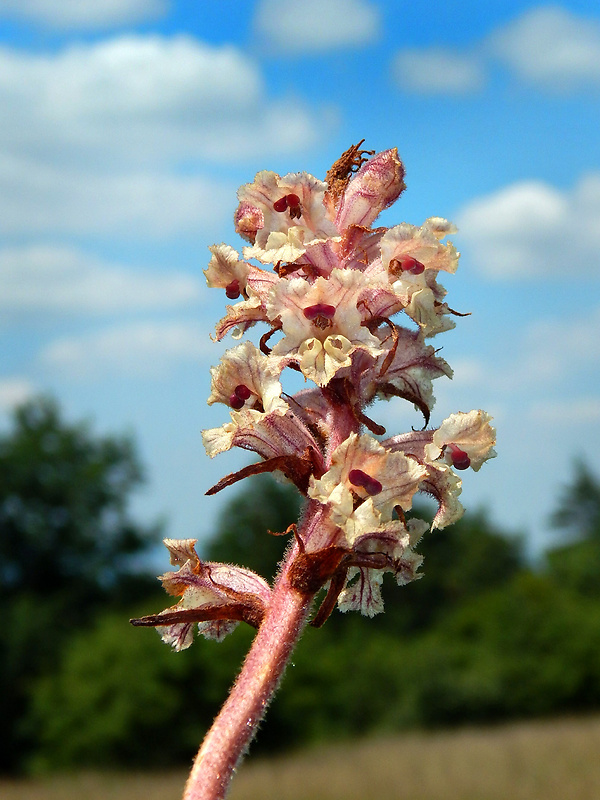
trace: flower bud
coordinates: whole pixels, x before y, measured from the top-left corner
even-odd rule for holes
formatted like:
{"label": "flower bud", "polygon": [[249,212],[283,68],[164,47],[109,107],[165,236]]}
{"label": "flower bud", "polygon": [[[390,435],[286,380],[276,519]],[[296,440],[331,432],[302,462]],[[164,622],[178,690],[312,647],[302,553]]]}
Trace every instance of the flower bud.
{"label": "flower bud", "polygon": [[336,225],[339,231],[343,232],[352,225],[370,226],[382,210],[391,205],[399,196],[405,188],[404,177],[405,172],[404,167],[398,156],[397,149],[393,148],[378,154],[365,163],[350,182],[342,198],[337,212]]}

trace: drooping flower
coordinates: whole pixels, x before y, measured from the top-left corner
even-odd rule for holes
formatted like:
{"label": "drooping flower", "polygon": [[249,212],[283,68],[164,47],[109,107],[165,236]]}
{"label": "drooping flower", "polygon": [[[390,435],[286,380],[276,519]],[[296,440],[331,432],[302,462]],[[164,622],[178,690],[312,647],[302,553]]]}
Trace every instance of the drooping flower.
{"label": "drooping flower", "polygon": [[171,563],[179,567],[178,571],[165,573],[160,578],[167,593],[181,598],[177,605],[155,615],[132,620],[133,624],[155,626],[163,640],[178,651],[188,648],[192,644],[194,624],[205,638],[221,640],[243,620],[254,627],[259,626],[270,599],[271,589],[265,580],[251,570],[226,564],[200,561],[195,549],[196,539],[177,540],[165,539],[164,542],[171,555]]}

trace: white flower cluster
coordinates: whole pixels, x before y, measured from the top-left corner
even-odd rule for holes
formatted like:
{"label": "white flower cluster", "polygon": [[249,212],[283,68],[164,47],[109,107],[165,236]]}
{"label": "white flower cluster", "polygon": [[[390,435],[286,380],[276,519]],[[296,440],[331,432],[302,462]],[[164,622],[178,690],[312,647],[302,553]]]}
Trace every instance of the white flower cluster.
{"label": "white flower cluster", "polygon": [[[306,525],[296,532],[303,558],[298,586],[316,586],[306,571],[314,568],[330,591],[318,616],[322,623],[336,601],[342,610],[357,609],[370,616],[383,610],[380,588],[383,572],[392,572],[400,584],[413,580],[422,559],[412,549],[429,524],[404,517],[418,491],[432,495],[439,503],[432,527],[444,527],[461,517],[459,469],[477,469],[494,454],[495,434],[487,414],[478,410],[450,415],[437,429],[427,429],[433,404],[432,380],[453,371],[426,340],[454,326],[455,314],[444,301],[446,291],[437,281],[440,272],[454,273],[459,259],[454,245],[442,241],[456,229],[443,218],[431,217],[418,227],[405,223],[389,228],[372,226],[381,211],[391,205],[404,189],[404,169],[395,149],[372,155],[355,146],[346,151],[322,181],[302,172],[281,176],[265,171],[239,190],[235,230],[248,242],[241,255],[226,244],[215,245],[205,274],[209,286],[223,289],[228,299],[237,301],[215,328],[218,341],[231,331],[236,339],[257,322],[268,324],[258,348],[246,340],[226,353],[218,367],[212,369],[212,390],[208,403],[223,403],[231,408],[231,422],[202,434],[210,457],[236,446],[256,452],[263,461],[221,481],[215,490],[249,474],[270,470],[284,473],[309,499]],[[224,620],[223,606],[232,609],[230,619],[256,622],[268,601],[268,585],[244,569],[234,581],[230,566],[226,581],[206,581],[206,569],[216,575],[225,565],[203,565],[188,546],[188,558],[179,571],[162,577],[169,591],[183,595],[178,611],[201,608],[198,619],[206,635],[223,634],[223,622],[206,624],[208,607],[220,609],[213,619]],[[395,396],[412,402],[425,416],[425,429],[378,440],[386,431],[364,412],[374,399]],[[279,376],[285,368],[296,370],[315,385],[291,397],[283,394]],[[189,645],[189,625],[184,634],[172,625],[164,630],[176,648]],[[391,319],[400,313],[408,321],[404,327]]]}

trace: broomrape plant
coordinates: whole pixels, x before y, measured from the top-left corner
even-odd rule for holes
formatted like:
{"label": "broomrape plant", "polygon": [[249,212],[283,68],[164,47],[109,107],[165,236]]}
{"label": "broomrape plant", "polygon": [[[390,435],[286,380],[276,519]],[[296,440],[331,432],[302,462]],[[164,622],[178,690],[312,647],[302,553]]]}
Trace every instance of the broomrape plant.
{"label": "broomrape plant", "polygon": [[[212,389],[208,402],[230,407],[230,422],[203,432],[204,445],[211,458],[235,446],[256,452],[262,460],[222,479],[207,492],[211,495],[247,476],[268,471],[284,475],[308,500],[301,520],[286,531],[291,541],[273,586],[256,573],[239,566],[202,561],[195,552],[196,540],[164,540],[177,570],[160,577],[167,593],[181,598],[175,607],[131,622],[156,627],[164,641],[179,651],[191,645],[195,628],[205,637],[221,640],[243,620],[258,630],[238,679],[198,753],[184,793],[185,800],[223,799],[235,768],[253,736],[306,623],[321,626],[337,604],[340,611],[359,611],[370,618],[383,611],[381,587],[384,572],[390,572],[400,586],[417,578],[422,559],[414,549],[426,530],[446,527],[462,516],[460,470],[479,468],[494,455],[495,433],[488,414],[480,410],[451,414],[437,429],[428,428],[433,403],[432,380],[453,371],[427,340],[455,326],[456,313],[447,304],[438,275],[456,271],[459,255],[452,243],[442,241],[457,230],[447,220],[432,216],[419,227],[405,223],[389,228],[372,226],[381,211],[395,202],[405,188],[404,169],[395,148],[377,154],[360,149],[362,142],[348,149],[330,169],[324,182],[304,172],[281,176],[264,170],[239,190],[235,229],[248,243],[242,257],[227,244],[214,245],[206,274],[208,286],[223,290],[234,301],[216,327],[217,341],[231,332],[236,340],[258,321],[268,325],[258,348],[248,340],[230,349],[211,371]],[[386,438],[386,430],[365,412],[375,399],[394,397],[409,401],[423,414],[424,428]],[[434,497],[438,505],[432,523],[406,516],[418,491]],[[314,386],[290,395],[283,392],[280,377],[284,369],[299,371]],[[400,314],[409,319],[406,327],[391,319]],[[314,598],[326,589],[318,609]]]}

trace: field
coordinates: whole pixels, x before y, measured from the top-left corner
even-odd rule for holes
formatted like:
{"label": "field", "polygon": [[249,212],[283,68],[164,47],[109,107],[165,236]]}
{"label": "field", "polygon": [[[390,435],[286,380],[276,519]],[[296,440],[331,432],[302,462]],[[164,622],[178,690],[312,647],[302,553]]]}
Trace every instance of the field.
{"label": "field", "polygon": [[[599,800],[600,791],[600,717],[538,722],[527,722],[491,728],[471,728],[458,731],[427,734],[412,734],[339,746],[332,745],[276,759],[249,761],[238,773],[229,800],[363,800],[370,797],[379,800],[531,800]],[[179,800],[186,772],[176,772],[144,775],[130,773],[92,774],[54,777],[41,781],[0,781],[0,798],[8,800]]]}

